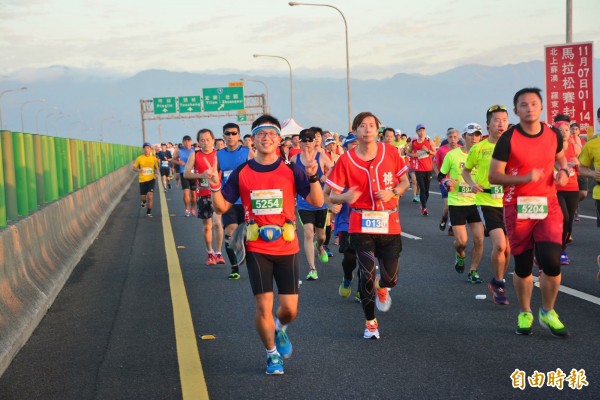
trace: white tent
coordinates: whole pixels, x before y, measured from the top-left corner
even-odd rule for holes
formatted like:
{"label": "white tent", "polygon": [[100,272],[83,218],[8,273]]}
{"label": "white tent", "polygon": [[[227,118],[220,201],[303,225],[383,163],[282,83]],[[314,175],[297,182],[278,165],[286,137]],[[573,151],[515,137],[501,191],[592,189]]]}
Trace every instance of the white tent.
{"label": "white tent", "polygon": [[293,118],[289,118],[283,122],[281,132],[282,136],[291,136],[295,134],[299,134],[299,132],[304,128],[298,124]]}

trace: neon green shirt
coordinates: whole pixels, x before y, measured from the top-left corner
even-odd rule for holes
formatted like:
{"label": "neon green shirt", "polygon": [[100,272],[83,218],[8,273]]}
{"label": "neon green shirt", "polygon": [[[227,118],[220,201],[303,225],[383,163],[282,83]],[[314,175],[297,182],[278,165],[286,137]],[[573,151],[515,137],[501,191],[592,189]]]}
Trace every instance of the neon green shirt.
{"label": "neon green shirt", "polygon": [[[590,168],[592,165],[597,172],[600,168],[600,137],[596,137],[585,144],[579,156],[579,160],[582,166]],[[593,199],[600,200],[600,181],[597,181],[594,187],[593,192]]]}
{"label": "neon green shirt", "polygon": [[[462,177],[462,170],[465,164],[468,155],[459,147],[448,152],[445,157],[442,165],[440,169],[441,173],[449,175],[450,179],[456,180],[456,183],[453,188],[448,194],[448,205],[457,206],[467,206],[475,204],[475,195],[468,184],[464,180]],[[476,175],[476,169],[473,169],[472,176]]]}
{"label": "neon green shirt", "polygon": [[[492,155],[496,144],[485,140],[474,145],[470,150],[465,164],[466,168],[471,169],[474,177],[474,182],[486,190],[490,190],[490,193],[486,192],[480,192],[476,194],[475,200],[475,204],[479,205],[497,207],[503,207],[503,187],[500,185],[490,185],[488,177]],[[476,167],[476,175],[474,173]]]}

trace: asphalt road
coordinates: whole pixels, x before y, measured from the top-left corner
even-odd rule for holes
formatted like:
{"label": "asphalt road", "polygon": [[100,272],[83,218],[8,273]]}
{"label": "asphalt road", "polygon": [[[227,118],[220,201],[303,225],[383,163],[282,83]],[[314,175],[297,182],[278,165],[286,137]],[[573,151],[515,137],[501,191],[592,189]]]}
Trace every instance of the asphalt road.
{"label": "asphalt road", "polygon": [[[400,212],[403,231],[413,237],[403,237],[400,280],[391,293],[393,304],[389,313],[377,312],[382,340],[363,340],[364,317],[360,306],[352,298],[342,299],[337,292],[342,275],[340,255],[332,244],[335,255],[326,266],[318,262],[319,280],[302,282],[298,318],[287,331],[294,345],[293,357],[286,361],[284,376],[265,376],[265,353],[254,328],[254,301],[244,268],[240,281],[227,281],[229,266],[206,266],[201,224],[197,218],[185,218],[179,188],[165,194],[176,251],[175,263],[166,248],[162,215],[167,209],[159,199],[151,219],[145,216],[133,184],[25,347],[0,379],[0,399],[179,399],[202,398],[202,386],[212,399],[259,399],[275,397],[285,399],[410,399],[599,398],[600,370],[598,336],[600,329],[600,289],[595,258],[600,251],[600,229],[596,228],[592,200],[581,202],[582,221],[575,224],[573,244],[569,248],[572,264],[563,268],[563,286],[578,292],[559,294],[556,309],[572,334],[568,339],[557,339],[535,323],[533,336],[516,336],[514,331],[519,310],[512,285],[508,285],[509,306],[494,305],[485,286],[466,283],[466,276],[455,273],[452,239],[438,229],[442,198],[433,192],[429,202],[430,217],[422,217],[408,194],[401,201]],[[524,390],[513,387],[512,373],[522,371],[528,379],[536,373],[551,375],[559,369],[566,375],[562,390],[545,381],[539,389],[526,382]],[[189,303],[191,330],[182,330],[172,304],[179,310]],[[491,244],[487,238],[480,273],[486,281],[491,278],[489,258]],[[180,274],[188,296],[179,296],[172,284]],[[196,358],[198,348],[202,372],[180,362]],[[188,379],[201,390],[186,392],[181,382]],[[536,311],[541,302],[539,290],[535,288],[532,305]],[[176,337],[191,346],[177,350]],[[309,270],[302,256],[302,277]],[[215,340],[201,340],[202,335],[213,335]],[[478,294],[488,295],[486,300],[476,300]]]}

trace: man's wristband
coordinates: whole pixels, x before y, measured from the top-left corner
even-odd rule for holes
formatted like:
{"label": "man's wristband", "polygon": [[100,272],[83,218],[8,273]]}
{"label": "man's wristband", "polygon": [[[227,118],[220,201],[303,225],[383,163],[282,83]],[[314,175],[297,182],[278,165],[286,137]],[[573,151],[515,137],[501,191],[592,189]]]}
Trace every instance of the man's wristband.
{"label": "man's wristband", "polygon": [[215,191],[219,191],[221,188],[222,187],[221,184],[215,185],[210,184],[209,186],[211,190]]}
{"label": "man's wristband", "polygon": [[564,171],[566,173],[567,177],[571,174],[570,173],[568,169],[566,168],[560,168],[559,171]]}
{"label": "man's wristband", "polygon": [[309,184],[310,183],[315,183],[319,181],[319,177],[318,174],[314,174],[314,175],[308,177]]}

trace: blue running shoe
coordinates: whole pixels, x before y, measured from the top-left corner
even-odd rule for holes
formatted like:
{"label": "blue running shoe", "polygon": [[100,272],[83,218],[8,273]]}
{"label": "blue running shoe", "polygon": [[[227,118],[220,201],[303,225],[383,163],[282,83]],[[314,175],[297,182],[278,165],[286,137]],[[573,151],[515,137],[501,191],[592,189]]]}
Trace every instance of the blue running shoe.
{"label": "blue running shoe", "polygon": [[280,375],[284,374],[283,361],[280,355],[270,355],[267,359],[267,367],[265,373],[269,375]]}
{"label": "blue running shoe", "polygon": [[281,329],[275,331],[275,338],[276,346],[277,350],[283,358],[289,358],[292,353],[292,345],[285,330]]}

